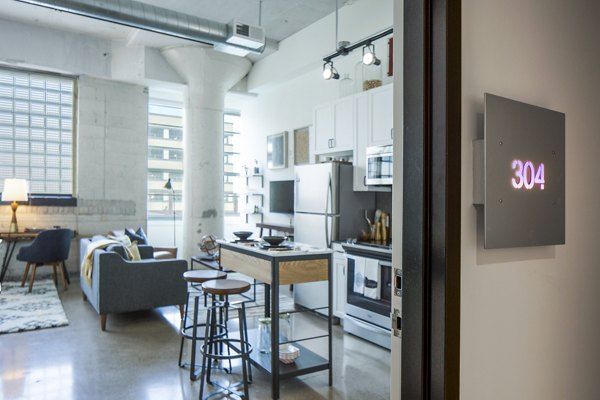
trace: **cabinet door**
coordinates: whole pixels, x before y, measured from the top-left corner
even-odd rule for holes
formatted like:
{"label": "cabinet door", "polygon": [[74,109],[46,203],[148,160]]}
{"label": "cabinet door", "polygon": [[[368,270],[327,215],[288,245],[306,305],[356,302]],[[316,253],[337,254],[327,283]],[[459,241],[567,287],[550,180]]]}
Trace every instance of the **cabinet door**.
{"label": "cabinet door", "polygon": [[314,149],[315,154],[321,154],[331,152],[331,146],[334,136],[334,122],[333,107],[331,103],[319,106],[314,108],[314,120],[313,120],[315,144]]}
{"label": "cabinet door", "polygon": [[391,144],[393,139],[393,85],[389,84],[380,88],[369,90],[370,98],[371,126],[369,140],[366,146],[383,145]]}
{"label": "cabinet door", "polygon": [[333,288],[334,292],[333,297],[333,315],[343,319],[345,316],[346,290],[346,257],[345,253],[339,252],[335,252],[333,256]]}
{"label": "cabinet door", "polygon": [[349,96],[333,103],[334,113],[334,129],[335,133],[333,147],[336,152],[343,151],[352,151],[354,142],[354,96]]}
{"label": "cabinet door", "polygon": [[355,106],[355,142],[353,158],[354,169],[353,170],[353,187],[354,191],[367,191],[367,186],[365,185],[366,169],[366,149],[369,133],[369,99],[367,91],[358,94],[354,96]]}

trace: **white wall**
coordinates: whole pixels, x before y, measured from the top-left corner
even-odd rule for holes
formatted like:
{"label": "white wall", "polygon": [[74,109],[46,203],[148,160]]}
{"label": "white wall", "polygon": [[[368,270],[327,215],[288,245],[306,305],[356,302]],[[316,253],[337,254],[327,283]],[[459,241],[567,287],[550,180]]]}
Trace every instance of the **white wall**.
{"label": "white wall", "polygon": [[[595,162],[600,146],[598,101],[600,60],[598,49],[600,4],[588,1],[536,0],[463,0],[462,79],[463,98],[462,105],[463,136],[462,189],[461,398],[470,400],[495,399],[587,400],[600,398],[598,375],[600,368],[600,292],[597,287],[600,280],[600,267],[597,232],[600,225],[600,192]],[[534,248],[483,250],[481,234],[477,230],[476,212],[472,204],[472,141],[477,135],[477,113],[483,113],[483,92],[489,92],[566,113],[566,245]]]}
{"label": "white wall", "polygon": [[[339,81],[323,81],[321,74],[324,56],[334,50],[334,33],[335,21],[333,13],[280,43],[279,51],[255,64],[249,75],[248,84],[249,90],[260,93],[257,98],[249,100],[242,106],[241,115],[243,159],[251,165],[256,158],[262,167],[266,167],[266,150],[267,136],[288,130],[288,168],[271,170],[265,168],[265,205],[264,209],[268,210],[269,199],[268,195],[269,181],[293,179],[294,152],[293,143],[293,130],[312,125],[314,106],[340,98]],[[393,25],[393,2],[389,0],[361,0],[340,10],[340,30],[339,39],[354,42]],[[334,65],[340,74],[349,73],[351,78],[355,78],[355,67],[362,55],[360,49],[347,56],[335,58]],[[387,37],[376,42],[376,53],[382,61],[384,85],[393,79],[386,77],[387,65]],[[289,224],[289,217],[281,214],[266,214],[265,221],[281,224]],[[250,222],[246,229],[252,228],[257,220],[256,216],[250,216]]]}

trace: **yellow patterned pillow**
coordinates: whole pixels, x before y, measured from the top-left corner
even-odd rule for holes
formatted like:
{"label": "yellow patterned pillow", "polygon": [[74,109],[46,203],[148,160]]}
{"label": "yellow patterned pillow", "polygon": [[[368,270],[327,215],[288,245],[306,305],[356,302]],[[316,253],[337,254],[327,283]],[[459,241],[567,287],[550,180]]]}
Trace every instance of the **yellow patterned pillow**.
{"label": "yellow patterned pillow", "polygon": [[132,261],[140,261],[141,259],[140,253],[137,245],[137,241],[133,241],[129,246],[125,245],[123,246],[125,249],[128,255],[129,260]]}

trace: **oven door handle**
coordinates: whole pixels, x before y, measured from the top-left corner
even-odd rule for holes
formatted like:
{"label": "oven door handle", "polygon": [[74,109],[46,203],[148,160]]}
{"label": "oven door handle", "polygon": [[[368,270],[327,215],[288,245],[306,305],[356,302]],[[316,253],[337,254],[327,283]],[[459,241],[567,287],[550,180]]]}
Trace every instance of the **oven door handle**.
{"label": "oven door handle", "polygon": [[371,325],[371,324],[361,321],[356,321],[356,317],[354,323],[360,323],[361,327],[364,328],[364,329],[374,333],[381,334],[383,328],[380,327],[376,328],[372,326]]}

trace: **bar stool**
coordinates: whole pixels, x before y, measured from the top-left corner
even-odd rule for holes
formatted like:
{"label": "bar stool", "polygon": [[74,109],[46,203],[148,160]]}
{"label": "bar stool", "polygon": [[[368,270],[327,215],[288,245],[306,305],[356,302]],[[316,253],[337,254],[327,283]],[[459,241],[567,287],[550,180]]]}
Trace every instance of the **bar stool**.
{"label": "bar stool", "polygon": [[[198,376],[195,374],[196,358],[196,341],[199,339],[204,340],[205,336],[198,336],[199,332],[197,332],[198,327],[204,327],[204,323],[198,323],[199,299],[204,295],[206,308],[206,294],[202,290],[202,283],[213,280],[221,280],[226,278],[227,274],[221,271],[213,270],[194,270],[184,272],[183,279],[190,284],[187,294],[184,312],[183,311],[180,330],[181,338],[178,365],[183,368],[182,359],[184,339],[191,339],[192,343],[190,371],[190,380],[196,380]],[[194,302],[193,317],[189,325],[188,311],[190,294],[194,295]],[[218,325],[219,332],[216,335],[226,336],[226,325],[222,323]],[[213,294],[211,302],[215,303],[215,298]]]}
{"label": "bar stool", "polygon": [[[204,282],[201,287],[204,292],[214,296],[224,296],[224,302],[214,302],[208,307],[205,328],[205,343],[201,346],[202,360],[202,365],[200,377],[201,381],[199,399],[203,400],[204,381],[220,388],[217,392],[211,393],[207,398],[223,391],[248,399],[248,383],[252,381],[252,376],[249,357],[253,347],[249,345],[244,301],[234,305],[229,302],[229,296],[244,293],[250,290],[250,283],[239,280],[227,279],[225,280],[215,280]],[[225,387],[211,381],[211,363],[215,360],[230,360],[241,358],[242,370],[242,381]],[[229,308],[236,308],[238,312],[239,324],[239,339],[234,339],[219,334],[216,315]],[[243,384],[243,397],[230,389]],[[227,356],[220,350],[223,346],[227,347]]]}

